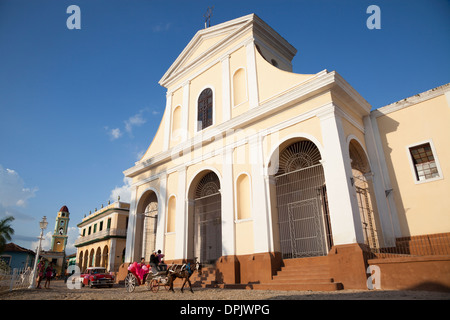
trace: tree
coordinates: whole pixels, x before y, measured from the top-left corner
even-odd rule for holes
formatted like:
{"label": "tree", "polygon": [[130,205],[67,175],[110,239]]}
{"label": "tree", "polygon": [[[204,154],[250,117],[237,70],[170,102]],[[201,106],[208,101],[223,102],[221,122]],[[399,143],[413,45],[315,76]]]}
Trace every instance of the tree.
{"label": "tree", "polygon": [[11,241],[11,237],[14,233],[14,229],[10,226],[10,224],[14,219],[14,217],[10,216],[0,220],[0,252],[4,252],[3,251],[6,245],[7,241]]}

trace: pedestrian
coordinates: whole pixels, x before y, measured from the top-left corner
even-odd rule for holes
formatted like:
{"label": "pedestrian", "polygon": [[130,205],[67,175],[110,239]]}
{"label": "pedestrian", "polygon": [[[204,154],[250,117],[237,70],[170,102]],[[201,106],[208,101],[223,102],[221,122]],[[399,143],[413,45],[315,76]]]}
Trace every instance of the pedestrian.
{"label": "pedestrian", "polygon": [[158,261],[158,267],[159,271],[166,271],[167,266],[164,262],[163,259],[165,255],[161,253],[161,250],[158,250],[158,255],[157,253]]}
{"label": "pedestrian", "polygon": [[49,289],[51,279],[53,275],[53,270],[52,265],[53,267],[53,262],[50,262],[47,268],[46,269],[46,281],[44,285],[45,288]]}
{"label": "pedestrian", "polygon": [[150,264],[152,268],[152,272],[156,274],[159,271],[157,267],[158,267],[159,261],[156,250],[155,252],[154,250],[153,253],[150,257]]}
{"label": "pedestrian", "polygon": [[44,277],[45,267],[46,267],[46,263],[45,259],[41,258],[41,259],[37,267],[38,276],[37,277],[37,289],[41,289],[40,283]]}

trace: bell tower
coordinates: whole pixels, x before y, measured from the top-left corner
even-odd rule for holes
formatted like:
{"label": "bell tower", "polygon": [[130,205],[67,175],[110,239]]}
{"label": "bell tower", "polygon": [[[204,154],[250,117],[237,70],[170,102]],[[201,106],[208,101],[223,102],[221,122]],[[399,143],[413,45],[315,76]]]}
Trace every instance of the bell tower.
{"label": "bell tower", "polygon": [[51,251],[54,252],[64,252],[67,242],[67,235],[69,219],[69,211],[67,207],[63,205],[59,211],[56,218],[55,227],[54,232],[52,236]]}

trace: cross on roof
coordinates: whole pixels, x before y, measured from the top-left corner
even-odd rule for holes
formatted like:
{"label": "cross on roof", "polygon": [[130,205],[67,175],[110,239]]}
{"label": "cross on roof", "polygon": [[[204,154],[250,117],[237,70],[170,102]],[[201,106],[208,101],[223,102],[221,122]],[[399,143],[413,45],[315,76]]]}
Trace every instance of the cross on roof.
{"label": "cross on roof", "polygon": [[205,19],[205,28],[210,27],[211,23],[210,22],[212,16],[212,12],[214,8],[214,6],[210,7],[209,6],[206,12],[203,16]]}

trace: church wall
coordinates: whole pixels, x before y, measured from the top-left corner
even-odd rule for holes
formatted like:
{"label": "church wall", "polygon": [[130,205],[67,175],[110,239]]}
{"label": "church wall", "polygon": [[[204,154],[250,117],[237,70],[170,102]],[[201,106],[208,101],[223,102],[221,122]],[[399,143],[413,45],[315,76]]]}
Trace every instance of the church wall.
{"label": "church wall", "polygon": [[[424,101],[392,111],[393,106],[388,106],[377,111],[385,113],[376,119],[387,167],[393,190],[396,207],[398,213],[402,235],[409,236],[446,232],[450,231],[450,220],[448,216],[450,205],[450,200],[448,196],[450,188],[450,181],[448,177],[450,170],[450,136],[448,126],[450,122],[450,107],[446,95],[442,94],[431,99]],[[416,182],[414,168],[411,162],[409,151],[410,146],[419,145],[423,142],[431,142],[434,147],[433,153],[438,161],[441,172],[440,178],[422,182]]]}
{"label": "church wall", "polygon": [[[183,105],[183,91],[182,87],[173,92],[172,95],[171,106],[170,111],[171,115],[170,132],[169,147],[173,147],[181,142],[179,138],[179,133],[178,136],[176,131],[175,133],[174,123],[175,125],[174,112],[177,107],[181,107],[181,109],[188,107]],[[179,118],[180,122],[180,128],[178,129],[182,130],[181,124],[181,113]]]}
{"label": "church wall", "polygon": [[[246,51],[245,47],[241,47],[230,56],[229,71],[230,69],[230,82],[231,112],[231,116],[235,117],[249,110],[248,89],[248,77],[247,58]],[[244,77],[245,77],[245,82],[244,86],[240,88],[236,88],[236,83],[234,77],[237,71],[242,68]],[[242,95],[246,98],[240,103],[235,105],[235,95],[238,90],[242,91]]]}
{"label": "church wall", "polygon": [[309,74],[297,74],[281,70],[274,66],[264,59],[259,52],[255,49],[256,65],[257,71],[259,100],[261,104],[288,90],[306,81],[314,76]]}
{"label": "church wall", "polygon": [[163,150],[164,136],[164,125],[166,118],[170,112],[171,111],[166,109],[163,115],[159,126],[149,146],[144,155],[140,160],[141,161],[147,159]]}

